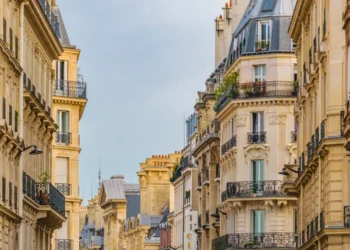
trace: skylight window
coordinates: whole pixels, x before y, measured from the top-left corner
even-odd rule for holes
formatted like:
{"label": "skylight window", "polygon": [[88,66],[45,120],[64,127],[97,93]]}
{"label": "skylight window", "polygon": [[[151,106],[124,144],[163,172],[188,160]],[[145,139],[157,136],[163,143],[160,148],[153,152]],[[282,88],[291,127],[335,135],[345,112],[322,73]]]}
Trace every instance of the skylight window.
{"label": "skylight window", "polygon": [[272,11],[274,7],[275,3],[275,0],[265,0],[262,11]]}

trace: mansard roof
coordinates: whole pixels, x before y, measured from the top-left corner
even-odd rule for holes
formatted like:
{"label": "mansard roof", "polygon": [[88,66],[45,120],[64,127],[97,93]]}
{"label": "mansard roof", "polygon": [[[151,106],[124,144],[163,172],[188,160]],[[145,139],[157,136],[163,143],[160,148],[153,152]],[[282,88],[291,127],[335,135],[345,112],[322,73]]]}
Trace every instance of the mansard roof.
{"label": "mansard roof", "polygon": [[[250,0],[244,14],[233,35],[226,65],[226,70],[231,66],[238,57],[245,55],[259,54],[276,53],[294,53],[294,49],[292,41],[288,33],[288,30],[295,5],[296,0]],[[268,23],[268,31],[264,32],[268,34],[264,41],[261,38],[262,31],[261,23]]]}

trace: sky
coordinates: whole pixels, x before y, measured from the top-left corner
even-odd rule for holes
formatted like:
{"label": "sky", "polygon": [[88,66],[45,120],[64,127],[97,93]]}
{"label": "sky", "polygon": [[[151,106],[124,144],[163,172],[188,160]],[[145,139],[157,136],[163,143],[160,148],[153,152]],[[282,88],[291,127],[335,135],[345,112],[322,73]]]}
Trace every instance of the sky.
{"label": "sky", "polygon": [[79,65],[80,71],[87,83],[88,102],[80,123],[80,143],[82,150],[80,156],[80,195],[85,202],[97,193],[99,164],[101,167],[102,179],[107,179],[116,174],[123,174],[127,182],[138,183],[137,173],[140,167],[139,163],[154,155],[171,153],[184,147],[184,119],[191,114],[197,97],[197,92],[205,90],[205,81],[214,69],[215,29],[214,19],[221,14],[225,0],[56,0],[60,8],[71,43],[81,50]]}

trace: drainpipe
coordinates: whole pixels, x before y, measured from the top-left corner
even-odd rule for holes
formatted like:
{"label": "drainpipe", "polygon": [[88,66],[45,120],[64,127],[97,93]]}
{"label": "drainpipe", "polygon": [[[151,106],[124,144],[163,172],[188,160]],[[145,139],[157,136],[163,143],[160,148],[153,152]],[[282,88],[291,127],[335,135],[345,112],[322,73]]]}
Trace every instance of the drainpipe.
{"label": "drainpipe", "polygon": [[[24,110],[23,91],[23,75],[24,73],[22,69],[19,86],[20,86],[20,93],[19,97],[20,101],[19,114],[19,137],[24,139],[24,113],[23,108]],[[24,11],[25,5],[30,4],[27,2],[23,2],[20,6],[20,44],[21,48],[20,59],[20,66],[24,69],[24,43],[25,45],[24,38]],[[19,194],[18,196],[19,200],[18,205],[19,203],[19,216],[23,219],[23,189],[22,183],[23,165],[23,156],[22,153],[20,157],[19,168],[19,184],[18,182],[19,190]],[[22,220],[20,224],[19,241],[19,250],[24,250],[24,241],[23,243],[25,231],[24,224],[23,220]]]}

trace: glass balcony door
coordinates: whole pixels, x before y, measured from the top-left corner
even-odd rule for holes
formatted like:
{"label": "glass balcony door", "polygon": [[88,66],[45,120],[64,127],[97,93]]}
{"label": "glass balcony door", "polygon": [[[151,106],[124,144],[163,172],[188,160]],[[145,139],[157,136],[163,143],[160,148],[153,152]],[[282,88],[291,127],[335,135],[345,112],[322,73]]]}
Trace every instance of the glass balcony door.
{"label": "glass balcony door", "polygon": [[255,160],[253,161],[252,162],[253,181],[253,193],[259,195],[263,195],[264,191],[264,161],[262,160]]}
{"label": "glass balcony door", "polygon": [[253,213],[253,238],[250,244],[256,246],[261,246],[263,243],[264,223],[265,219],[265,211],[263,210],[254,210]]}

